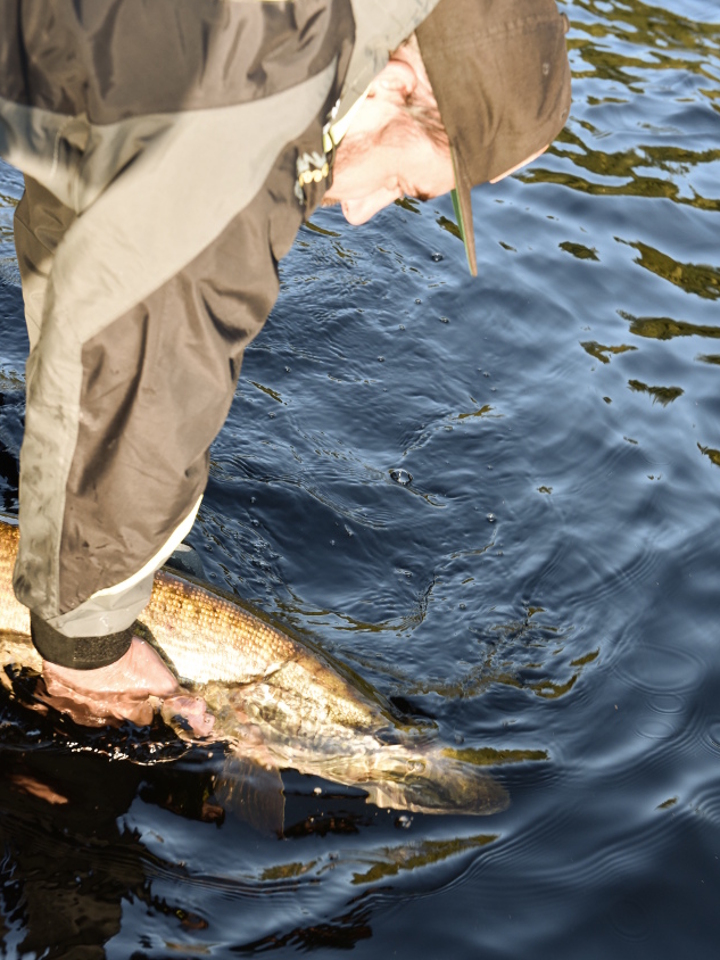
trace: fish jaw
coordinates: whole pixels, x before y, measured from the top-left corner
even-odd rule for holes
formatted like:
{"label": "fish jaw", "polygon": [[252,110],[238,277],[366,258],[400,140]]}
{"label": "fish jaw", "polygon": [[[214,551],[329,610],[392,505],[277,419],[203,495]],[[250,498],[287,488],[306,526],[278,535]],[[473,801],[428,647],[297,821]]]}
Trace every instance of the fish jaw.
{"label": "fish jaw", "polygon": [[496,780],[467,763],[448,760],[439,751],[427,756],[417,756],[409,766],[415,768],[400,776],[397,771],[393,776],[371,782],[357,784],[368,793],[367,801],[377,806],[435,815],[485,816],[501,812],[508,807],[510,800],[506,789]]}

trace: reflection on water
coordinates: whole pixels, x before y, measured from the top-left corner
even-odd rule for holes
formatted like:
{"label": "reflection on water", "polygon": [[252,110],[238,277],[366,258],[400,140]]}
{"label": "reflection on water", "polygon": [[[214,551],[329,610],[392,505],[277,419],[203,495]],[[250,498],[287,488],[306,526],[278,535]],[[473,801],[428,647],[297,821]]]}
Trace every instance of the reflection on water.
{"label": "reflection on water", "polygon": [[695,336],[705,338],[720,338],[720,326],[704,326],[663,317],[634,317],[629,314],[622,314],[630,323],[630,332],[637,336],[661,340],[666,340],[677,337]]}
{"label": "reflection on water", "polygon": [[[94,747],[81,731],[73,751],[62,750],[62,740],[72,728],[67,722],[58,728],[40,717],[33,750],[23,749],[22,734],[29,724],[20,707],[3,697],[0,721],[5,732],[0,787],[2,864],[0,893],[3,943],[8,955],[104,956],[104,946],[121,956],[123,918],[130,904],[157,920],[155,934],[141,941],[180,951],[203,951],[204,931],[218,944],[211,902],[219,894],[240,906],[259,897],[271,899],[273,912],[290,899],[310,900],[326,875],[341,870],[350,886],[370,886],[381,880],[456,860],[462,865],[473,852],[496,841],[497,834],[472,834],[447,840],[396,836],[411,829],[412,815],[368,813],[361,793],[307,778],[291,778],[286,788],[285,842],[299,845],[298,856],[315,840],[315,852],[307,859],[288,859],[289,850],[271,851],[269,838],[245,827],[245,810],[219,789],[218,766],[199,751],[179,762],[140,765],[113,757],[126,740],[96,733]],[[242,949],[254,949],[260,941],[277,946],[297,942],[311,946],[346,943],[371,934],[367,912],[343,909],[330,923],[302,923],[282,935],[241,942]],[[221,865],[202,851],[221,828],[230,832],[236,856]],[[342,856],[322,845],[330,838],[342,843]],[[267,845],[261,858],[255,853],[260,838]],[[373,841],[368,832],[374,818],[376,835]]]}
{"label": "reflection on water", "polygon": [[609,363],[610,361],[608,354],[613,355],[621,354],[638,348],[634,346],[626,344],[610,346],[601,345],[594,341],[589,341],[580,344],[591,356],[603,363]]}
{"label": "reflection on water", "polygon": [[720,295],[720,271],[714,268],[706,266],[697,266],[693,264],[679,263],[661,252],[641,242],[629,244],[640,252],[640,256],[635,262],[686,291],[709,299],[717,299]]}
{"label": "reflection on water", "polygon": [[632,391],[643,392],[649,394],[652,398],[653,403],[658,402],[664,406],[672,402],[682,395],[684,391],[679,387],[671,387],[649,386],[638,380],[629,380],[628,385]]}
{"label": "reflection on water", "polygon": [[[720,817],[717,503],[720,481],[718,184],[720,180],[720,19],[713,5],[694,0],[575,2],[567,3],[575,95],[570,123],[548,153],[522,173],[474,193],[480,278],[469,282],[450,202],[404,200],[362,230],[349,229],[334,209],[317,214],[281,268],[281,302],[249,354],[228,425],[213,448],[210,485],[193,538],[210,578],[313,636],[409,714],[430,720],[459,760],[496,768],[513,801],[509,810],[482,823],[393,813],[367,805],[359,792],[295,774],[284,775],[285,820],[281,838],[242,819],[242,792],[223,785],[214,758],[182,752],[153,763],[142,735],[92,742],[4,703],[0,716],[0,943],[8,956],[136,958],[353,949],[354,956],[663,958],[715,954]],[[6,510],[16,509],[25,341],[10,230],[20,179],[4,166],[0,170],[0,489]],[[271,803],[261,788],[252,803]]]}

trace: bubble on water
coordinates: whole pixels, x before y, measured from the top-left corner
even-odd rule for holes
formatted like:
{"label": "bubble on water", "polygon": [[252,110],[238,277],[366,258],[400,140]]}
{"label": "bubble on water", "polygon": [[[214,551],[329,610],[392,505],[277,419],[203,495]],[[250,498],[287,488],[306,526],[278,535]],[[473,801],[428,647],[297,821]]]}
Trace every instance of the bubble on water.
{"label": "bubble on water", "polygon": [[413,818],[406,814],[400,814],[395,821],[395,826],[403,829],[407,829],[411,826]]}
{"label": "bubble on water", "polygon": [[395,468],[390,470],[390,475],[391,479],[403,486],[409,485],[413,479],[412,475],[407,470],[400,468]]}
{"label": "bubble on water", "polygon": [[436,253],[431,254],[431,259],[435,262],[440,262],[444,260],[444,256],[440,253]]}
{"label": "bubble on water", "polygon": [[495,523],[497,518],[496,517],[493,513],[488,513],[486,516],[487,521],[490,523]]}

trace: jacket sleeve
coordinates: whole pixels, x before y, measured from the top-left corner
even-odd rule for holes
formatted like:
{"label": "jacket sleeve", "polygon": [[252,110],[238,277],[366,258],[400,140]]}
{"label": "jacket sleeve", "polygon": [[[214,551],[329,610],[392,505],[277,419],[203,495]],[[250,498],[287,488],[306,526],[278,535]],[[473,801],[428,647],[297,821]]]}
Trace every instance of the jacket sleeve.
{"label": "jacket sleeve", "polygon": [[[129,1],[121,5],[66,0],[50,25],[44,3],[25,2],[18,30],[25,43],[24,85],[0,100],[0,153],[26,174],[26,193],[16,214],[16,243],[23,284],[31,346],[26,376],[27,404],[20,479],[20,550],[14,580],[17,597],[30,608],[36,642],[43,656],[71,666],[94,666],[117,659],[129,642],[128,629],[149,598],[153,574],[190,528],[206,484],[209,445],[223,423],[233,397],[244,349],[261,327],[278,293],[277,261],[288,250],[303,214],[295,192],[298,145],[321,143],[322,124],[339,88],[341,64],[352,41],[353,18],[344,2],[177,4],[177,0]],[[172,49],[186,69],[168,85],[160,49],[136,59],[138,24],[145,16],[147,37]],[[99,43],[112,62],[112,83],[82,72],[87,63],[98,63]],[[66,58],[57,57],[60,28],[67,28]]]}

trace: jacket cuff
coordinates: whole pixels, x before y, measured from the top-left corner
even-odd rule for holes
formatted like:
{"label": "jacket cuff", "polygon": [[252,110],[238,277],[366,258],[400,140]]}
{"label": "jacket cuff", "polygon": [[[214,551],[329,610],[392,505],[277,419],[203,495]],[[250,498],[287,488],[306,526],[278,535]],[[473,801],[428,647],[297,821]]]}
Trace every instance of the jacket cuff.
{"label": "jacket cuff", "polygon": [[88,670],[106,666],[119,660],[129,649],[134,633],[134,624],[122,631],[104,636],[70,638],[57,631],[46,622],[31,612],[30,616],[32,642],[42,658],[60,666],[81,670]]}

